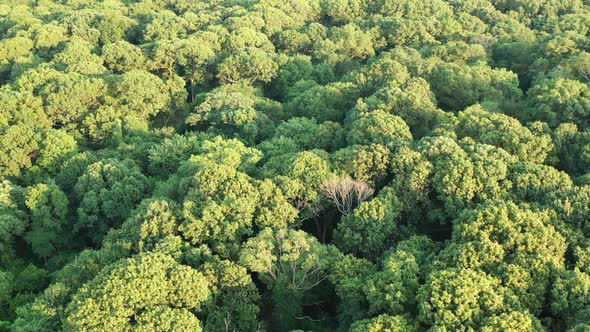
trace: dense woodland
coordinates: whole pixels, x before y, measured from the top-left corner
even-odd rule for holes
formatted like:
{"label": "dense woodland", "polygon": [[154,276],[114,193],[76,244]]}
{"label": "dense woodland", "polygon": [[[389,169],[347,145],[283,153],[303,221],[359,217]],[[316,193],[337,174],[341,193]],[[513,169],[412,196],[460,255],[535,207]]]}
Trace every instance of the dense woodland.
{"label": "dense woodland", "polygon": [[0,330],[40,332],[69,331],[332,331],[349,332],[478,331],[590,331],[590,0],[0,0]]}

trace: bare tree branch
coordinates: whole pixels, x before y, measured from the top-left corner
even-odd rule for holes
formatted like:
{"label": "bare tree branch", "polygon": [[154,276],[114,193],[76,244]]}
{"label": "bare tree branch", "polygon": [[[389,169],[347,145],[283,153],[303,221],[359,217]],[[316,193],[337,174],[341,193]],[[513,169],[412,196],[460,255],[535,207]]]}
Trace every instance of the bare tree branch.
{"label": "bare tree branch", "polygon": [[352,179],[348,176],[338,177],[328,179],[322,184],[321,191],[326,198],[343,214],[348,214],[354,210],[359,204],[368,199],[374,194],[374,189],[367,184],[366,182]]}

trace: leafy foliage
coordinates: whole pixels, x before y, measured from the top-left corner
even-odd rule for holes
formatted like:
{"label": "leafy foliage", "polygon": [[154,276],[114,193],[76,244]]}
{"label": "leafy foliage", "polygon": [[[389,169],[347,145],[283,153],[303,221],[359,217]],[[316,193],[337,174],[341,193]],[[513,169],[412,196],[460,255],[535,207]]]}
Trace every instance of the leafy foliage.
{"label": "leafy foliage", "polygon": [[0,4],[0,331],[340,331],[587,331],[590,318],[590,5],[589,1],[523,0],[374,0],[42,1],[6,0]]}

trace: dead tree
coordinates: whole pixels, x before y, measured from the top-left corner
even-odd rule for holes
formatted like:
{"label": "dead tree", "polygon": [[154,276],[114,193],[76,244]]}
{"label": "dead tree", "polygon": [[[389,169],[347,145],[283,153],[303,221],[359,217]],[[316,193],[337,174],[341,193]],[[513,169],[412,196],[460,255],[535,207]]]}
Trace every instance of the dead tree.
{"label": "dead tree", "polygon": [[352,179],[348,176],[336,177],[326,180],[321,187],[321,191],[326,198],[343,214],[349,214],[355,207],[372,196],[375,190],[369,186],[366,182]]}

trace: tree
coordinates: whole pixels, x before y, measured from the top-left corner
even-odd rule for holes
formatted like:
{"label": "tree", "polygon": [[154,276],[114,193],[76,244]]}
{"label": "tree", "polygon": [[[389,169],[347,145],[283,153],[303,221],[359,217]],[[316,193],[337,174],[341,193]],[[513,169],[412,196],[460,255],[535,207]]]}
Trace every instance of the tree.
{"label": "tree", "polygon": [[0,215],[0,225],[3,225],[0,229],[0,256],[3,260],[7,257],[11,257],[14,252],[14,240],[16,236],[22,235],[26,228],[25,215],[19,208],[17,199],[19,195],[20,188],[12,184],[10,181],[5,180],[0,183],[0,211],[2,212]]}
{"label": "tree", "polygon": [[499,202],[489,201],[471,210],[465,210],[454,224],[453,239],[459,248],[452,249],[455,263],[466,268],[480,269],[503,280],[510,291],[514,292],[518,297],[518,303],[533,313],[540,313],[545,297],[546,289],[554,272],[564,267],[564,257],[567,246],[564,238],[551,224],[551,215],[547,212],[533,212],[525,206],[521,207],[509,202]]}
{"label": "tree", "polygon": [[538,164],[526,163],[517,162],[509,165],[508,172],[508,178],[512,183],[512,192],[517,199],[527,202],[547,202],[550,198],[551,193],[555,193],[561,190],[572,189],[573,183],[569,175],[552,167]]}
{"label": "tree", "polygon": [[67,227],[68,207],[69,202],[65,194],[53,183],[47,184],[39,184],[27,190],[25,203],[30,217],[30,224],[29,229],[24,235],[25,239],[29,242],[35,254],[45,259],[55,254],[59,248],[67,243],[68,236],[66,232]]}
{"label": "tree", "polygon": [[417,310],[416,294],[423,281],[430,271],[432,260],[436,253],[436,247],[433,241],[425,236],[413,236],[408,239],[401,241],[393,248],[385,253],[381,263],[382,268],[378,272],[367,278],[367,282],[363,284],[363,290],[367,300],[369,313],[374,314],[384,312],[390,315],[395,315],[407,313],[415,314]]}
{"label": "tree", "polygon": [[312,52],[315,57],[327,63],[335,63],[349,60],[362,59],[375,55],[375,51],[373,43],[373,38],[370,32],[363,31],[360,27],[353,23],[349,23],[341,27],[332,27],[329,31],[329,38],[317,44]]}
{"label": "tree", "polygon": [[78,38],[74,38],[65,46],[64,50],[54,56],[51,62],[55,63],[56,68],[61,71],[72,72],[89,75],[102,73],[106,70],[103,64],[103,60],[98,55],[91,53],[92,45],[86,41]]}
{"label": "tree", "polygon": [[281,188],[274,182],[271,180],[267,179],[258,183],[258,189],[260,196],[260,201],[256,211],[255,224],[260,228],[270,227],[277,228],[287,228],[296,224],[299,212],[291,203]]}
{"label": "tree", "polygon": [[205,306],[203,310],[206,316],[204,323],[204,330],[211,331],[231,331],[238,328],[243,331],[258,331],[260,327],[260,323],[257,318],[260,310],[258,302],[260,298],[259,292],[246,268],[228,260],[211,259],[211,262],[204,263],[201,267],[205,276],[211,285],[211,299]]}
{"label": "tree", "polygon": [[487,57],[486,49],[480,44],[470,44],[463,42],[450,41],[446,44],[440,45],[435,45],[428,48],[425,53],[427,53],[428,57],[436,57],[441,59],[446,62],[453,62],[468,65],[476,63],[479,61],[485,61]]}
{"label": "tree", "polygon": [[148,153],[148,158],[149,162],[148,169],[150,174],[164,177],[174,173],[183,162],[189,159],[191,155],[196,154],[200,151],[199,145],[203,142],[200,136],[192,134],[186,134],[184,135],[175,135],[164,139],[159,143],[149,148]]}
{"label": "tree", "polygon": [[311,150],[288,155],[285,159],[284,162],[278,165],[278,169],[273,171],[277,172],[275,179],[287,198],[300,212],[300,219],[315,218],[321,209],[321,186],[324,181],[332,175],[325,152],[320,150]]}
{"label": "tree", "polygon": [[325,197],[343,214],[350,214],[354,208],[369,198],[373,195],[374,189],[364,182],[353,179],[349,177],[345,177],[341,178],[334,178],[328,179],[321,185],[321,190]]}
{"label": "tree", "polygon": [[259,99],[256,95],[253,88],[239,84],[234,85],[225,85],[213,90],[205,96],[203,101],[199,103],[192,114],[187,117],[186,123],[190,125],[203,127],[207,125],[216,129],[220,132],[235,136],[236,134],[251,141],[268,135],[274,126],[271,120],[263,113],[256,109]]}
{"label": "tree", "polygon": [[572,122],[577,124],[580,128],[584,129],[590,125],[586,120],[588,116],[590,108],[590,89],[587,84],[574,80],[562,78],[546,80],[531,88],[528,94],[530,105],[529,118],[547,122],[554,127],[563,122]]}
{"label": "tree", "polygon": [[266,52],[270,53],[274,52],[274,47],[273,45],[266,35],[251,28],[239,28],[235,30],[230,32],[226,37],[224,45],[224,49],[230,51],[237,51],[252,48],[256,48]]}
{"label": "tree", "polygon": [[339,123],[328,121],[318,124],[316,120],[303,117],[295,117],[279,124],[276,129],[274,135],[276,137],[287,137],[295,141],[300,148],[307,149],[320,149],[330,151],[343,144],[343,129]]}
{"label": "tree", "polygon": [[523,95],[518,85],[518,78],[515,74],[504,69],[493,69],[487,66],[480,64],[473,66],[463,66],[456,64],[441,63],[437,65],[429,76],[429,81],[435,94],[440,106],[444,109],[450,111],[459,111],[474,104],[486,101],[499,102],[513,102],[519,99]]}
{"label": "tree", "polygon": [[120,73],[143,68],[145,60],[141,51],[138,47],[124,40],[120,40],[115,42],[107,44],[102,47],[102,58],[109,69],[115,72]]}
{"label": "tree", "polygon": [[320,284],[327,276],[327,270],[330,264],[333,248],[321,244],[314,238],[301,231],[282,229],[274,231],[267,227],[256,236],[245,242],[239,260],[252,271],[259,273],[260,278],[271,290],[278,320],[282,328],[287,329],[296,327],[297,319],[303,319],[302,307],[305,293]]}
{"label": "tree", "polygon": [[221,83],[237,83],[242,81],[251,84],[257,81],[268,82],[274,77],[278,70],[278,65],[274,60],[272,55],[264,51],[257,48],[247,48],[247,49],[234,52],[221,61],[217,68],[217,77]]}
{"label": "tree", "polygon": [[506,292],[498,279],[478,270],[460,269],[454,269],[437,270],[428,277],[425,285],[421,287],[418,296],[419,308],[420,312],[418,317],[421,322],[434,328],[443,329],[474,329],[480,326],[488,318],[505,311]]}
{"label": "tree", "polygon": [[339,317],[340,329],[348,329],[353,322],[367,316],[367,312],[368,304],[364,290],[366,286],[366,281],[374,275],[377,269],[373,263],[365,259],[358,258],[353,255],[343,255],[336,258],[333,268],[330,269],[329,279],[334,286],[336,294],[340,300],[338,309]]}
{"label": "tree", "polygon": [[352,105],[352,97],[349,90],[350,85],[342,83],[335,83],[322,86],[316,86],[306,90],[291,99],[285,106],[287,112],[299,116],[316,119],[320,123],[327,121],[341,122],[344,117],[345,113]]}
{"label": "tree", "polygon": [[39,25],[35,30],[34,36],[35,48],[38,51],[45,51],[41,54],[45,55],[46,54],[50,55],[58,48],[60,44],[67,41],[67,29],[59,24],[47,24]]}
{"label": "tree", "polygon": [[590,291],[590,275],[577,269],[571,270],[561,273],[554,284],[551,293],[552,303],[551,307],[552,311],[558,314],[569,322],[572,322],[578,312],[584,309],[588,306],[588,295]]}
{"label": "tree", "polygon": [[43,108],[43,102],[41,98],[34,96],[31,92],[7,91],[0,95],[0,126],[14,125],[20,123],[35,128],[41,128],[46,129],[50,128],[52,124]]}
{"label": "tree", "polygon": [[528,312],[512,311],[511,312],[502,314],[488,318],[485,322],[481,330],[487,332],[498,331],[498,330],[515,332],[518,331],[527,331],[531,332],[544,330],[540,321],[534,316]]}
{"label": "tree", "polygon": [[14,126],[0,128],[0,140],[4,143],[0,148],[0,176],[4,177],[9,176],[16,176],[20,175],[22,170],[32,167],[33,162],[32,157],[38,152],[41,135],[35,130],[28,126],[19,124]]}
{"label": "tree", "polygon": [[351,328],[351,332],[398,332],[407,331],[409,332],[418,331],[416,323],[412,323],[410,319],[403,316],[391,316],[385,314],[372,318],[358,321],[352,324]]}
{"label": "tree", "polygon": [[378,110],[376,110],[369,113],[360,115],[359,118],[351,123],[347,135],[347,140],[349,144],[369,144],[374,143],[386,145],[395,145],[405,141],[411,140],[412,136],[408,127],[400,117]]}
{"label": "tree", "polygon": [[108,87],[104,80],[100,78],[88,77],[74,72],[62,73],[56,70],[41,65],[41,67],[30,70],[21,75],[16,83],[20,91],[28,91],[32,92],[43,100],[45,112],[53,126],[63,127],[69,129],[75,129],[88,112],[98,107],[108,92]]}
{"label": "tree", "polygon": [[[414,137],[419,137],[426,136],[438,127],[445,125],[454,121],[452,116],[436,107],[436,99],[427,82],[421,78],[406,78],[409,74],[405,68],[398,63],[394,68],[399,66],[404,69],[400,72],[396,70],[394,73],[395,80],[388,82],[385,77],[383,82],[378,83],[380,88],[373,90],[371,95],[358,101],[356,107],[359,113],[367,113],[377,110],[381,110],[392,114],[401,117],[406,124],[410,129]],[[362,79],[370,81],[363,84],[377,84],[371,80],[381,79],[382,72],[372,72]],[[376,67],[375,71],[382,68]]]}
{"label": "tree", "polygon": [[393,191],[384,189],[374,199],[361,203],[357,209],[352,213],[344,216],[334,231],[334,241],[341,250],[346,253],[352,253],[370,259],[375,260],[399,238],[400,234],[400,228],[398,224],[399,210],[399,203]]}
{"label": "tree", "polygon": [[397,61],[393,55],[388,53],[385,53],[377,58],[371,58],[366,65],[353,71],[346,76],[346,81],[352,82],[359,91],[362,96],[366,96],[385,86],[389,86],[396,87],[402,85],[410,79],[410,74],[407,67],[401,63]]}
{"label": "tree", "polygon": [[[86,116],[82,123],[82,130],[84,133],[93,143],[101,145],[113,145],[121,142],[126,129],[128,130],[134,127],[131,123],[142,123],[143,121],[139,119],[134,115],[124,111],[117,105],[102,105],[94,112]],[[126,117],[123,113],[128,113]]]}
{"label": "tree", "polygon": [[[462,149],[456,141],[448,137],[439,136],[437,137],[426,137],[419,141],[417,148],[423,155],[433,166],[433,172],[430,179],[430,186],[437,196],[437,200],[432,201],[430,209],[438,211],[429,213],[428,220],[432,222],[445,224],[455,217],[475,199],[479,189],[479,185],[472,160],[469,157],[466,151]],[[420,171],[425,171],[421,167]]]}
{"label": "tree", "polygon": [[123,105],[127,106],[129,110],[137,115],[141,118],[147,118],[155,115],[163,111],[166,111],[170,104],[171,98],[167,91],[165,83],[158,77],[142,70],[132,70],[122,75],[119,82],[116,85],[117,97]]}
{"label": "tree", "polygon": [[332,154],[332,161],[335,168],[347,174],[349,174],[355,179],[364,181],[375,187],[381,187],[387,178],[391,159],[391,151],[383,145],[379,144],[372,144],[370,145],[353,145],[337,151]]}
{"label": "tree", "polygon": [[76,140],[64,130],[57,130],[51,129],[45,133],[45,136],[41,144],[40,149],[36,163],[38,166],[46,170],[52,174],[55,174],[61,166],[65,160],[77,153],[78,148]]}
{"label": "tree", "polygon": [[412,254],[401,252],[394,252],[386,257],[383,261],[383,270],[378,272],[371,277],[365,286],[365,291],[369,305],[369,313],[373,314],[383,312],[393,315],[415,311],[415,296],[419,287],[420,268]]}
{"label": "tree", "polygon": [[244,237],[252,234],[253,220],[259,200],[259,193],[251,178],[230,165],[218,163],[212,160],[201,157],[194,157],[179,170],[185,177],[181,181],[179,190],[183,198],[183,222],[180,229],[183,236],[193,245],[208,244],[214,252],[220,254],[224,257],[236,257],[239,245]]}
{"label": "tree", "polygon": [[570,174],[575,175],[584,173],[590,166],[590,131],[579,131],[578,127],[572,123],[562,123],[553,131],[553,139],[555,147],[555,152],[559,161],[559,168],[564,170]]}
{"label": "tree", "polygon": [[[320,84],[325,84],[335,79],[332,66],[324,65],[314,65],[312,62],[310,57],[297,54],[288,58],[287,62],[281,65],[277,76],[273,82],[273,87],[284,100],[288,95],[290,90],[297,82],[305,80],[316,82]],[[294,41],[289,41],[289,45],[293,45]],[[288,35],[286,30],[282,35]]]}
{"label": "tree", "polygon": [[323,14],[331,18],[335,22],[349,22],[362,17],[366,14],[366,9],[367,5],[364,1],[358,0],[323,0],[321,2],[322,10]]}
{"label": "tree", "polygon": [[177,49],[176,56],[180,68],[191,85],[191,97],[194,102],[194,86],[200,84],[204,83],[212,76],[209,72],[209,65],[216,54],[210,45],[204,41],[196,38],[190,38],[180,44]]}
{"label": "tree", "polygon": [[503,114],[492,113],[484,110],[481,106],[477,105],[468,108],[458,114],[458,121],[456,132],[459,138],[466,137],[471,137],[480,143],[498,146],[518,157],[521,161],[542,163],[553,147],[550,137],[547,135],[539,136],[532,133],[528,128],[524,127],[515,119]]}
{"label": "tree", "polygon": [[114,159],[104,159],[88,166],[77,182],[74,189],[77,205],[78,220],[74,226],[74,231],[88,237],[95,242],[100,241],[110,227],[120,224],[128,216],[135,206],[139,202],[149,193],[150,187],[149,181],[140,171],[133,161],[128,159],[122,161]]}
{"label": "tree", "polygon": [[417,210],[416,206],[427,204],[430,190],[430,178],[433,171],[433,166],[431,162],[426,159],[424,155],[419,152],[415,151],[408,147],[402,147],[396,153],[392,155],[390,163],[391,171],[393,178],[390,185],[398,194],[402,209],[405,211]]}
{"label": "tree", "polygon": [[146,331],[189,330],[201,331],[201,324],[195,314],[210,296],[209,283],[203,274],[187,266],[177,263],[172,257],[159,253],[144,254],[120,261],[105,269],[85,287],[81,288],[73,298],[66,311],[66,330],[87,331],[94,331],[107,329],[124,330],[134,327],[139,330]]}
{"label": "tree", "polygon": [[119,228],[111,230],[106,236],[103,242],[103,246],[109,247],[128,248],[130,252],[138,254],[155,250],[160,242],[164,242],[167,237],[178,235],[181,217],[179,205],[169,199],[157,199],[153,198],[143,200],[130,216]]}
{"label": "tree", "polygon": [[578,54],[573,56],[565,61],[563,67],[574,76],[574,78],[582,82],[590,83],[590,53],[583,51]]}
{"label": "tree", "polygon": [[143,33],[141,36],[144,41],[147,42],[159,40],[169,40],[186,36],[186,22],[183,18],[178,16],[172,10],[161,10],[150,15],[150,23],[145,24]]}
{"label": "tree", "polygon": [[17,37],[4,39],[0,45],[0,64],[4,65],[23,57],[27,57],[32,54],[31,50],[34,45],[33,41],[28,38],[20,36],[22,37]]}

